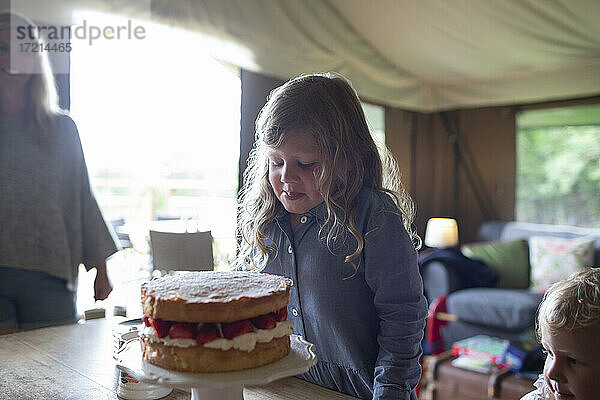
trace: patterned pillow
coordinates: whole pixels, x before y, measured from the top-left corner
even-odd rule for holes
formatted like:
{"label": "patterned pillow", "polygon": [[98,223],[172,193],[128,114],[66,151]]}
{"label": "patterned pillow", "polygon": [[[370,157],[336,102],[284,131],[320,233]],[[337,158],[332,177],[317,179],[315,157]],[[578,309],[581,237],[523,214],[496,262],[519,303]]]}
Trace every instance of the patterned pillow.
{"label": "patterned pillow", "polygon": [[529,241],[532,289],[539,292],[544,292],[554,283],[566,278],[575,272],[592,265],[594,253],[594,238],[585,237],[572,239],[538,236],[532,236]]}

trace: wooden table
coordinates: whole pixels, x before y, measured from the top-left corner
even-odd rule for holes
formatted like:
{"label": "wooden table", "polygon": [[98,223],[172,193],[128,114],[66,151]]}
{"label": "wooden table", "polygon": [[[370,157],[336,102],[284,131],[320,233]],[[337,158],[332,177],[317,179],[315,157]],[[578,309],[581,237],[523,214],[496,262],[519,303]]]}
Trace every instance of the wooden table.
{"label": "wooden table", "polygon": [[[113,358],[113,343],[112,326],[119,321],[115,319],[99,319],[76,324],[29,331],[0,336],[0,399],[116,399],[119,372]],[[244,399],[249,400],[312,400],[316,399],[335,400],[354,399],[354,397],[344,395],[293,377],[289,377],[264,386],[248,387],[244,389]],[[175,389],[166,399],[190,400],[190,393]]]}

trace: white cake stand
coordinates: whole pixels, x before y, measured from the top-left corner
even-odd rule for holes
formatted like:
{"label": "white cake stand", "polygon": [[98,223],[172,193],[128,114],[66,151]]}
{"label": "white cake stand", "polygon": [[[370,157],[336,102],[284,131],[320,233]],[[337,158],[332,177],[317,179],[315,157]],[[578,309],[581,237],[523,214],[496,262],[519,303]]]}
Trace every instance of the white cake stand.
{"label": "white cake stand", "polygon": [[286,377],[304,373],[317,362],[313,344],[296,335],[290,335],[290,354],[277,362],[260,367],[241,371],[221,373],[187,373],[164,369],[149,363],[142,359],[140,344],[138,339],[131,340],[123,346],[122,351],[118,354],[117,367],[136,378],[141,382],[181,389],[191,389],[191,400],[243,400],[243,386],[248,385],[263,385]]}

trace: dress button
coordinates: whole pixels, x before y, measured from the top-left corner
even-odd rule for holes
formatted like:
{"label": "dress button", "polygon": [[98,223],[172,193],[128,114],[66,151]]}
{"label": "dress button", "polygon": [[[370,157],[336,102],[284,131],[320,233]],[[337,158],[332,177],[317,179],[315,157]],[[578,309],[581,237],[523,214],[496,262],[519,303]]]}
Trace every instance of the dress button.
{"label": "dress button", "polygon": [[304,222],[305,224],[308,218],[306,216],[302,216],[300,220],[300,222],[304,224]]}
{"label": "dress button", "polygon": [[290,244],[288,247],[288,253],[290,253],[290,255],[293,251],[292,247]]}
{"label": "dress button", "polygon": [[293,316],[296,317],[299,315],[299,311],[298,313],[297,309],[293,308],[292,311]]}

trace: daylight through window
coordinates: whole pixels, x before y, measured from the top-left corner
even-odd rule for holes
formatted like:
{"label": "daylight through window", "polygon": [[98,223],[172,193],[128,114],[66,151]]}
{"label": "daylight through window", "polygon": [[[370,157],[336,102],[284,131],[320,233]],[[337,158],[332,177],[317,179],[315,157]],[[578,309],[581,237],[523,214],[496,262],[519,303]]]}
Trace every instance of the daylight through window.
{"label": "daylight through window", "polygon": [[517,142],[516,217],[519,221],[554,224],[562,224],[586,227],[600,226],[600,105],[527,111],[517,115]]}
{"label": "daylight through window", "polygon": [[[143,55],[122,51],[112,42],[96,43],[92,46],[79,46],[74,41],[71,56],[71,113],[78,126],[94,192],[107,220],[124,219],[130,231],[147,233],[150,221],[161,219],[182,219],[200,230],[211,230],[215,241],[215,262],[235,255],[236,194],[238,179],[240,112],[240,72],[213,59],[203,49],[203,36],[193,32],[142,21],[147,30],[152,49],[146,48]],[[118,25],[122,17],[100,13],[78,13],[76,18],[87,19],[87,24]],[[147,237],[137,239],[138,250],[147,244]]]}

